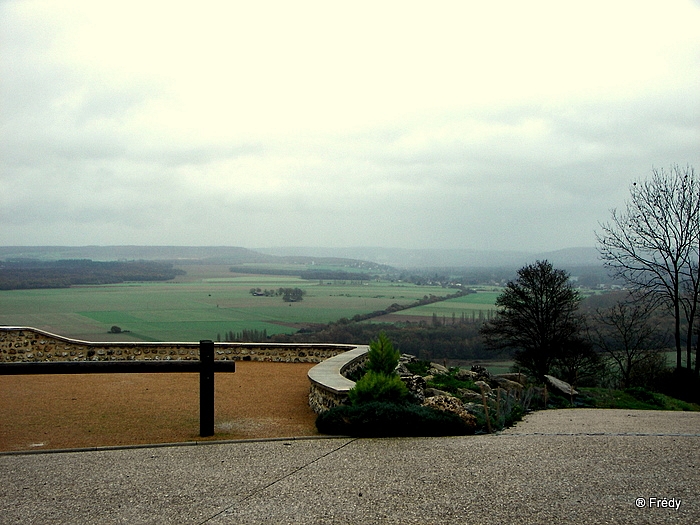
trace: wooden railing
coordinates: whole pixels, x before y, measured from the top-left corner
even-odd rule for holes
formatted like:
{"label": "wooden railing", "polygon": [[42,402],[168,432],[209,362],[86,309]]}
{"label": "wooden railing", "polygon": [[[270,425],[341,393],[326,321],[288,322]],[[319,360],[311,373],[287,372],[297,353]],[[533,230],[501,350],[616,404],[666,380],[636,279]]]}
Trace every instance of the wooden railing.
{"label": "wooden railing", "polygon": [[118,361],[66,361],[22,362],[0,363],[0,375],[68,374],[119,373],[200,373],[200,436],[205,437],[214,435],[214,373],[219,372],[235,372],[235,361],[214,360],[214,342],[210,340],[201,340],[199,350],[200,360],[178,361],[180,360]]}

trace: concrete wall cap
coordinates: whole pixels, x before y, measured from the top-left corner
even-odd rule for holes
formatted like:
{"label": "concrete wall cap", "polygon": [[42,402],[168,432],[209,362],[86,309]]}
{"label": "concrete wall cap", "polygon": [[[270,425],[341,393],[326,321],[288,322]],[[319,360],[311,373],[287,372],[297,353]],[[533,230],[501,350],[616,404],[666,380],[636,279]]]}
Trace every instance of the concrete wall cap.
{"label": "concrete wall cap", "polygon": [[310,381],[336,394],[346,393],[354,387],[355,383],[342,375],[342,370],[367,353],[369,349],[369,345],[359,345],[352,349],[328,359],[311,368],[308,373],[308,377]]}

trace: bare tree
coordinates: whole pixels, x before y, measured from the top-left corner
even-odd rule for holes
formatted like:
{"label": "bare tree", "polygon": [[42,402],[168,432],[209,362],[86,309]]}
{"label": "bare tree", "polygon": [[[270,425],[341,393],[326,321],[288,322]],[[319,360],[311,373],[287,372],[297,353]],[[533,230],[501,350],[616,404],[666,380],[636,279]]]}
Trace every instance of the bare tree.
{"label": "bare tree", "polygon": [[554,361],[553,371],[556,376],[564,380],[575,387],[581,385],[590,385],[599,382],[600,378],[604,371],[603,363],[598,353],[595,351],[591,342],[583,337],[574,336],[564,345]]}
{"label": "bare tree", "polygon": [[601,224],[602,232],[596,234],[602,259],[615,276],[624,280],[636,296],[649,300],[653,305],[663,305],[671,311],[674,319],[674,338],[677,357],[676,369],[682,369],[682,349],[685,342],[687,368],[691,370],[691,357],[693,345],[694,324],[697,313],[700,288],[698,269],[700,261],[700,180],[690,165],[684,168],[674,165],[668,171],[653,169],[651,178],[633,183],[630,189],[631,197],[624,212],[612,211],[612,221]]}
{"label": "bare tree", "polygon": [[623,387],[633,386],[631,383],[637,369],[655,358],[659,347],[662,343],[662,334],[658,323],[653,316],[654,311],[648,302],[621,300],[611,307],[603,309],[598,308],[592,318],[589,334],[591,342],[609,356],[619,372],[621,382]]}

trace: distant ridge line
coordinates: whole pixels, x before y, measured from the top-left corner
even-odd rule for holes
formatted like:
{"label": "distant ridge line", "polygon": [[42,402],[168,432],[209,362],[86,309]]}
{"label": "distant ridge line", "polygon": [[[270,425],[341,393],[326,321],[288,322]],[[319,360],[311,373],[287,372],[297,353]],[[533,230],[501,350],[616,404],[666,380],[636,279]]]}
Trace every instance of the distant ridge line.
{"label": "distant ridge line", "polygon": [[90,259],[98,261],[117,260],[157,260],[182,263],[205,261],[214,264],[239,264],[295,262],[300,264],[311,263],[314,258],[363,261],[400,268],[517,268],[538,260],[548,260],[556,266],[573,267],[595,266],[603,267],[595,247],[570,248],[548,252],[532,252],[465,249],[415,249],[368,247],[349,247],[339,248],[317,247],[279,247],[251,249],[233,246],[150,246],[130,245],[94,246],[0,246],[0,261],[15,258],[34,258],[44,260],[75,259]]}
{"label": "distant ridge line", "polygon": [[335,257],[369,261],[401,268],[432,268],[461,267],[484,268],[489,267],[516,268],[540,260],[548,260],[555,265],[568,266],[602,266],[597,249],[593,247],[584,247],[570,248],[548,252],[537,252],[464,249],[413,249],[370,247],[324,248],[314,247],[276,247],[274,248],[255,248],[258,252],[271,255],[284,256],[302,255],[324,257]]}

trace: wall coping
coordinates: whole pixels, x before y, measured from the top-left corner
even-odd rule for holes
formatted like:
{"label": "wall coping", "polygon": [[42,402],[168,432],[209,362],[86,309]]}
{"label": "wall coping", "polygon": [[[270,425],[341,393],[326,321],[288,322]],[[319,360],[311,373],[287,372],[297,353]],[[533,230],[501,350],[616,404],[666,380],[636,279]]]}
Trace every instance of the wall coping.
{"label": "wall coping", "polygon": [[[90,347],[120,347],[124,348],[145,347],[174,346],[199,349],[199,342],[172,342],[168,341],[156,342],[126,341],[106,341],[98,342],[75,339],[53,333],[32,327],[22,326],[0,326],[0,332],[19,331],[28,331],[61,341],[67,343]],[[231,342],[214,342],[215,347],[234,347],[263,349],[288,348],[311,349],[330,349],[344,352],[356,348],[356,345],[325,343],[267,343],[263,342],[257,343]]]}
{"label": "wall coping", "polygon": [[355,382],[348,379],[342,375],[342,371],[359,359],[362,359],[369,350],[369,345],[358,345],[352,349],[323,361],[310,369],[307,375],[311,382],[336,394],[345,394],[354,387]]}

